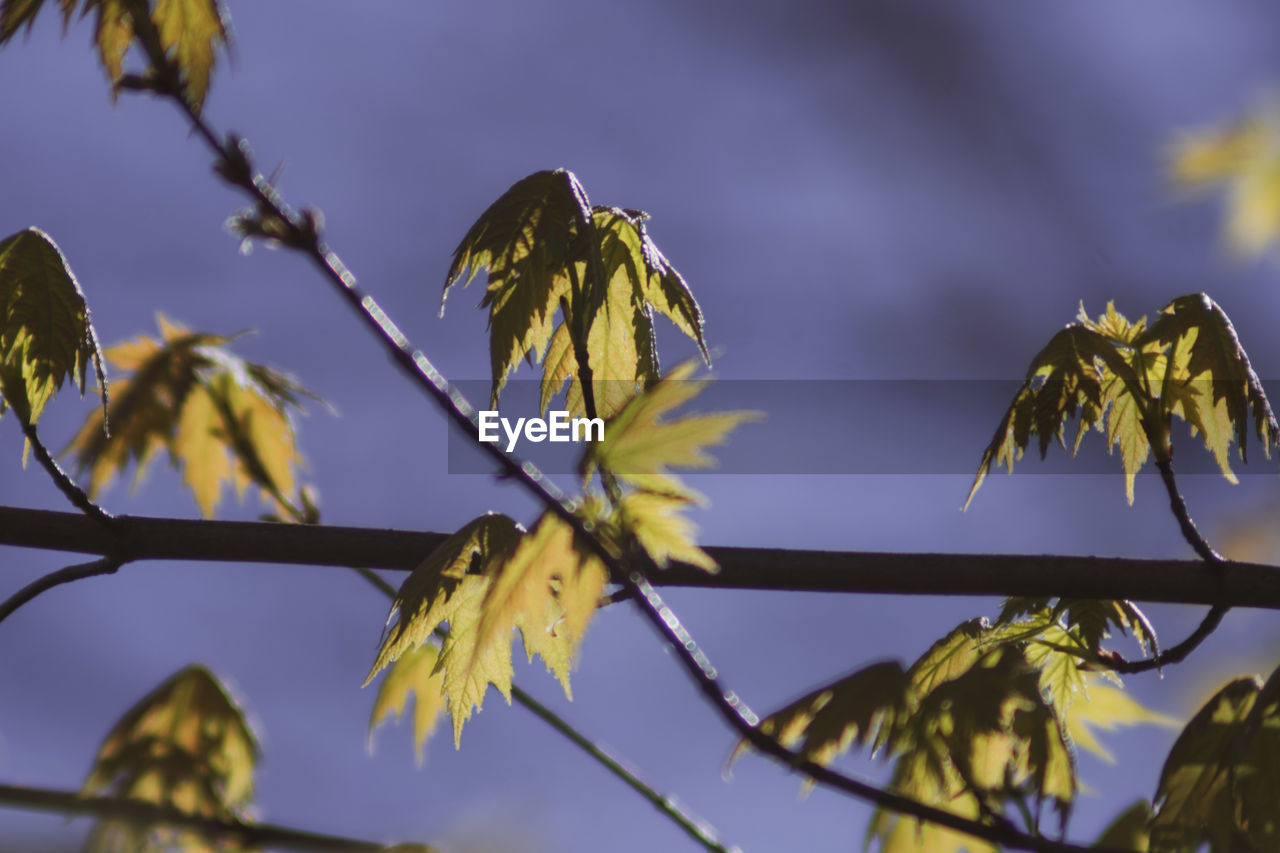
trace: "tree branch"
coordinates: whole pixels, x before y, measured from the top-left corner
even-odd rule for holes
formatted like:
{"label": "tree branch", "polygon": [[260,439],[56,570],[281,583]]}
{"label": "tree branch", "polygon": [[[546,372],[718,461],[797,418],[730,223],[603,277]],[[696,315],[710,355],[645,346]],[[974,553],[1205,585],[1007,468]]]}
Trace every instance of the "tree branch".
{"label": "tree branch", "polygon": [[195,815],[170,807],[165,807],[139,800],[119,797],[86,797],[77,792],[0,784],[0,805],[72,815],[82,815],[146,826],[167,825],[193,830],[207,838],[239,841],[248,848],[266,847],[310,851],[340,851],[344,853],[382,853],[388,846],[378,843],[317,833],[270,824],[223,820]]}
{"label": "tree branch", "polygon": [[19,608],[42,593],[59,585],[86,578],[115,573],[123,562],[118,556],[106,556],[90,562],[69,566],[45,575],[28,584],[0,604],[0,623],[6,619]]}
{"label": "tree branch", "polygon": [[[1203,561],[1113,558],[1076,556],[851,552],[710,546],[705,549],[722,567],[716,575],[680,563],[649,578],[655,586],[783,591],[984,596],[1053,596],[1245,607],[1280,610],[1280,568],[1226,560],[1207,572]],[[338,566],[359,565],[375,569],[410,570],[444,540],[448,534],[369,528],[116,516],[112,531],[79,514],[0,506],[0,544],[105,556],[125,548],[129,560],[176,560]]]}

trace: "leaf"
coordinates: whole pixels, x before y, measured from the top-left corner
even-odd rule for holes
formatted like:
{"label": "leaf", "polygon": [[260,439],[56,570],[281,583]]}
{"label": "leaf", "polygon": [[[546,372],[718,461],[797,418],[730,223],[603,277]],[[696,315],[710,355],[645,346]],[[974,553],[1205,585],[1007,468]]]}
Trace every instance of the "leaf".
{"label": "leaf", "polygon": [[[227,48],[230,40],[225,11],[219,0],[157,0],[150,14],[162,52],[173,62],[188,101],[197,113],[201,110],[218,50]],[[64,30],[68,27],[78,4],[82,18],[92,11],[96,12],[95,39],[101,61],[112,84],[118,84],[123,76],[123,60],[137,32],[126,0],[56,0],[62,13]],[[45,0],[3,0],[0,4],[0,46],[10,40],[20,28],[30,29]]]}
{"label": "leaf", "polygon": [[166,449],[172,466],[179,467],[204,516],[213,515],[226,482],[234,483],[238,495],[250,484],[257,486],[265,499],[286,507],[299,500],[296,474],[306,464],[297,445],[292,411],[301,410],[303,397],[314,397],[291,377],[239,358],[227,348],[231,338],[190,332],[159,315],[160,341],[144,336],[109,349],[107,359],[132,375],[117,381],[117,390],[106,413],[113,432],[105,433],[102,412],[91,414],[66,450],[75,452],[77,471],[89,472],[88,491],[92,497],[135,462],[135,483],[141,480],[155,454]]}
{"label": "leaf", "polygon": [[757,412],[731,412],[686,417],[672,421],[663,420],[664,416],[688,402],[704,388],[708,381],[690,379],[694,369],[693,362],[687,362],[672,370],[667,376],[630,402],[606,424],[604,440],[590,444],[579,469],[586,482],[599,468],[621,481],[646,491],[695,501],[700,497],[670,474],[670,468],[708,468],[715,463],[705,452],[705,448],[723,443],[730,431],[743,422],[760,419]]}
{"label": "leaf", "polygon": [[[258,743],[242,709],[225,687],[211,672],[199,665],[190,665],[166,680],[121,717],[101,745],[83,789],[85,796],[106,795],[130,798],[177,809],[198,816],[227,820],[246,819],[253,794],[253,775],[260,752]],[[121,826],[107,822],[95,829],[90,849],[117,849],[121,838],[136,837]],[[180,839],[199,845],[198,839],[180,832],[160,836],[169,841]],[[213,849],[185,845],[183,849]],[[155,849],[170,849],[162,843]]]}
{"label": "leaf", "polygon": [[535,653],[540,654],[569,696],[569,668],[608,577],[607,569],[597,556],[575,540],[573,529],[555,514],[547,512],[509,555],[494,565],[490,572],[493,582],[484,599],[478,627],[479,648],[496,641],[505,642],[513,627],[521,627],[527,657],[531,660]]}
{"label": "leaf", "polygon": [[439,547],[405,579],[391,608],[380,651],[363,685],[367,686],[378,672],[425,643],[444,622],[450,625],[433,671],[444,675],[442,688],[453,722],[455,745],[459,744],[462,727],[474,709],[480,708],[488,685],[492,683],[509,699],[512,673],[509,636],[481,645],[478,631],[481,607],[492,579],[483,573],[485,566],[509,552],[520,542],[521,528],[504,515],[484,515],[468,523]]}
{"label": "leaf", "polygon": [[1280,160],[1275,153],[1280,134],[1280,122],[1274,110],[1260,110],[1228,126],[1184,134],[1175,144],[1168,168],[1169,176],[1175,184],[1194,192],[1222,189],[1226,193],[1227,220],[1225,231],[1228,244],[1234,250],[1245,255],[1257,255],[1273,244],[1280,233]]}
{"label": "leaf", "polygon": [[541,354],[551,338],[553,319],[562,297],[569,294],[568,267],[576,223],[591,220],[591,211],[584,190],[573,173],[560,169],[536,172],[513,185],[477,219],[453,253],[453,261],[446,277],[441,313],[450,288],[460,279],[465,287],[481,269],[488,269],[488,284],[480,307],[490,307],[489,325],[492,376],[491,407],[495,407],[506,377],[527,354]]}
{"label": "leaf", "polygon": [[[910,712],[914,703],[906,673],[898,661],[886,661],[867,666],[837,681],[819,688],[765,717],[759,724],[760,731],[784,746],[823,766],[829,766],[836,758],[855,746],[876,751],[890,740],[899,720]],[[731,764],[750,747],[746,741],[740,741],[729,759]]]}
{"label": "leaf", "polygon": [[689,505],[689,499],[651,492],[637,491],[623,496],[619,506],[619,520],[622,527],[633,534],[641,546],[659,568],[667,568],[672,560],[700,567],[709,572],[718,571],[718,566],[712,557],[696,545],[695,536],[697,527],[679,512]]}
{"label": "leaf", "polygon": [[1265,686],[1251,677],[1228,682],[1187,724],[1171,749],[1161,773],[1155,801],[1155,815],[1150,825],[1152,852],[1192,850],[1207,841],[1212,851],[1277,849],[1280,844],[1280,818],[1275,805],[1280,799],[1280,705],[1275,694],[1280,686],[1280,676],[1273,674]]}
{"label": "leaf", "polygon": [[[1169,349],[1169,380],[1165,390],[1175,390],[1167,404],[1168,410],[1188,421],[1201,434],[1207,449],[1214,454],[1225,477],[1235,482],[1227,460],[1228,450],[1233,437],[1237,444],[1241,460],[1246,462],[1250,407],[1253,412],[1254,429],[1267,458],[1280,430],[1261,384],[1253,370],[1228,317],[1207,295],[1200,293],[1177,298],[1162,309],[1159,317],[1134,343],[1139,346],[1149,344]],[[1179,387],[1184,393],[1176,396]]]}
{"label": "leaf", "polygon": [[[522,358],[534,363],[547,353],[541,389],[541,407],[544,412],[553,396],[568,382],[568,411],[577,416],[611,417],[635,392],[655,382],[659,374],[652,314],[657,310],[695,341],[709,364],[700,311],[685,281],[651,241],[644,228],[645,213],[589,204],[584,188],[570,171],[557,170],[534,173],[515,184],[480,216],[458,246],[446,278],[445,295],[457,280],[467,285],[480,269],[488,269],[488,285],[480,306],[489,308],[492,384],[490,405],[495,408],[506,379]],[[581,382],[590,380],[594,410],[588,413]]]}
{"label": "leaf", "polygon": [[429,641],[406,652],[391,664],[376,696],[369,724],[369,744],[372,749],[373,734],[381,722],[393,715],[398,722],[401,718],[411,695],[416,696],[413,720],[413,732],[416,761],[420,766],[423,760],[423,746],[434,730],[440,713],[444,709],[443,674],[436,670],[439,649]]}
{"label": "leaf", "polygon": [[1051,441],[1055,438],[1065,447],[1063,435],[1067,421],[1080,413],[1082,431],[1093,425],[1103,413],[1102,376],[1095,362],[1104,358],[1116,358],[1114,347],[1101,333],[1081,324],[1071,324],[1057,333],[1032,361],[1023,384],[1002,419],[984,453],[965,504],[966,510],[991,467],[1004,465],[1011,474],[1014,462],[1021,458],[1033,434],[1038,435],[1040,455],[1044,457]]}
{"label": "leaf", "polygon": [[1142,798],[1119,814],[1103,832],[1095,843],[1095,847],[1117,850],[1130,850],[1136,853],[1147,853],[1150,837],[1147,827],[1151,812],[1150,803]]}
{"label": "leaf", "polygon": [[88,367],[93,362],[104,407],[106,403],[106,382],[101,353],[84,295],[62,252],[48,235],[36,228],[27,228],[0,241],[0,307],[4,308],[0,329],[0,414],[9,406],[15,407],[20,418],[32,425],[36,424],[48,402],[68,378],[83,395]]}
{"label": "leaf", "polygon": [[1064,727],[1072,742],[1079,747],[1093,753],[1109,763],[1114,762],[1114,755],[1097,739],[1093,729],[1112,731],[1121,726],[1154,725],[1165,727],[1175,726],[1177,722],[1173,718],[1147,708],[1118,686],[1101,683],[1092,678],[1085,686],[1081,701],[1073,702],[1063,710]]}
{"label": "leaf", "polygon": [[175,63],[180,73],[187,98],[196,112],[200,112],[208,89],[212,69],[215,63],[217,49],[226,47],[229,42],[225,11],[218,0],[156,0],[152,15],[164,51]]}

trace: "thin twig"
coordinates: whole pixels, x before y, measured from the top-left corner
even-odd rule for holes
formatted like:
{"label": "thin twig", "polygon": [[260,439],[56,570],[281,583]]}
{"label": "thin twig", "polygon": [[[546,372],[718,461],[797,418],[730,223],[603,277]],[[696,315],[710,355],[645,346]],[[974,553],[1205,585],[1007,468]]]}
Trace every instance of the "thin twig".
{"label": "thin twig", "polygon": [[312,832],[271,824],[246,822],[194,815],[172,807],[162,806],[140,800],[120,797],[87,797],[77,792],[0,784],[0,805],[72,815],[82,815],[143,826],[167,825],[192,830],[206,838],[238,841],[246,848],[270,848],[312,851],[340,851],[344,853],[379,853],[388,849],[385,844]]}
{"label": "thin twig", "polygon": [[[208,125],[183,96],[168,61],[155,40],[142,39],[157,77],[156,92],[168,96],[185,114],[195,132],[217,153],[221,176],[248,192],[262,210],[276,218],[284,229],[279,239],[286,245],[306,254],[386,347],[396,364],[436,402],[445,415],[471,436],[477,436],[476,410],[411,343],[374,299],[359,289],[354,275],[320,239],[316,217],[297,214],[287,207],[268,181],[249,167],[248,150],[237,141],[223,146]],[[989,826],[875,787],[822,767],[783,747],[740,716],[744,706],[735,694],[721,687],[713,668],[682,628],[686,643],[679,643],[664,620],[675,618],[669,609],[643,596],[637,599],[638,610],[671,642],[683,666],[723,718],[756,748],[805,772],[815,781],[904,814],[1013,848],[1034,851],[1082,851],[1086,849],[1015,831]],[[523,462],[494,443],[476,442],[509,478],[517,480],[549,511],[563,519],[611,571],[615,578],[652,591],[643,575],[623,565],[583,526],[563,492],[531,463]]]}
{"label": "thin twig", "polygon": [[96,504],[90,498],[61,467],[53,457],[40,439],[34,424],[29,423],[26,418],[17,417],[25,436],[38,461],[67,499],[87,516],[110,528],[114,521],[114,517]]}
{"label": "thin twig", "polygon": [[121,558],[109,555],[90,562],[69,566],[43,576],[25,586],[0,604],[0,623],[22,606],[46,591],[60,585],[91,577],[115,573],[124,562]]}

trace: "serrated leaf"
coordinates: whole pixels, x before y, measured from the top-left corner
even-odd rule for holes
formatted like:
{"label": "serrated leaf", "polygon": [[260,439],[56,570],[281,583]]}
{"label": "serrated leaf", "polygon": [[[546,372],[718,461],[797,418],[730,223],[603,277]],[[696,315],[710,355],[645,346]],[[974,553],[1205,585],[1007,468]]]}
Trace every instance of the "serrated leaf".
{"label": "serrated leaf", "polygon": [[1253,370],[1228,317],[1212,299],[1202,293],[1179,297],[1168,304],[1148,330],[1135,341],[1136,346],[1152,345],[1169,349],[1166,409],[1188,421],[1201,434],[1206,446],[1214,455],[1227,479],[1234,479],[1226,460],[1231,441],[1235,439],[1241,460],[1246,462],[1250,414],[1252,408],[1255,432],[1267,458],[1280,430],[1260,382]]}
{"label": "serrated leaf", "polygon": [[27,228],[0,241],[0,361],[0,414],[9,406],[16,407],[18,416],[30,424],[37,423],[47,403],[69,378],[83,395],[89,364],[94,364],[104,408],[106,404],[106,382],[102,357],[84,295],[62,252],[48,235],[36,228]]}
{"label": "serrated leaf", "polygon": [[[159,39],[159,46],[176,68],[186,98],[196,112],[201,110],[218,50],[227,48],[230,40],[225,10],[219,0],[157,0],[151,12],[151,19]],[[123,61],[136,34],[133,18],[124,0],[57,0],[66,30],[79,4],[81,17],[95,11],[95,41],[101,62],[112,84],[118,83],[124,74]],[[22,28],[30,29],[45,0],[3,0],[0,4],[0,46],[8,41]]]}
{"label": "serrated leaf", "polygon": [[[82,791],[86,796],[109,795],[137,799],[204,817],[230,820],[246,818],[253,793],[253,776],[259,754],[258,742],[240,706],[218,679],[202,666],[190,665],[169,678],[122,716],[102,743]],[[91,836],[90,849],[169,849],[168,844],[181,843],[184,849],[207,850],[198,837],[179,831],[134,831],[106,821]],[[145,838],[147,844],[124,848],[120,844]]]}
{"label": "serrated leaf", "polygon": [[697,566],[709,572],[719,571],[716,562],[695,543],[696,525],[679,513],[691,503],[687,499],[653,492],[638,491],[623,495],[619,507],[619,524],[633,535],[658,568],[667,568],[672,560]]}
{"label": "serrated leaf", "polygon": [[693,380],[694,363],[688,362],[675,368],[665,377],[642,394],[635,397],[606,425],[604,440],[590,445],[580,467],[584,481],[589,480],[599,468],[620,481],[647,491],[695,501],[700,497],[671,474],[670,468],[707,468],[715,463],[704,449],[724,442],[729,432],[741,423],[759,419],[758,412],[732,412],[692,416],[670,421],[663,418],[696,396],[707,384],[706,380]]}
{"label": "serrated leaf", "polygon": [[539,654],[570,697],[569,668],[608,576],[606,567],[586,546],[576,541],[573,528],[549,511],[508,555],[487,570],[493,581],[486,594],[478,627],[480,648],[494,642],[507,642],[513,627],[520,627],[527,657]]}
{"label": "serrated leaf", "polygon": [[1280,705],[1277,701],[1277,675],[1273,674],[1265,687],[1257,679],[1241,678],[1227,684],[1188,722],[1169,753],[1161,773],[1155,801],[1155,815],[1150,824],[1152,853],[1191,850],[1208,841],[1210,851],[1277,849],[1280,844],[1280,815],[1275,808],[1280,799]]}
{"label": "serrated leaf", "polygon": [[292,411],[300,411],[303,396],[315,398],[291,377],[236,357],[227,347],[231,338],[193,333],[159,315],[160,340],[144,336],[109,349],[107,359],[132,375],[117,381],[117,390],[106,412],[112,433],[104,432],[102,412],[92,413],[69,445],[79,473],[89,472],[88,492],[93,497],[135,462],[135,483],[141,480],[155,454],[166,449],[173,467],[179,467],[204,516],[213,515],[225,484],[231,481],[239,495],[249,483],[258,486],[265,500],[283,505],[297,501],[297,471],[306,466],[297,444]]}
{"label": "serrated leaf", "polygon": [[409,650],[391,664],[379,688],[370,717],[368,732],[369,744],[372,749],[374,732],[383,721],[392,716],[399,722],[411,696],[416,697],[413,718],[413,736],[416,761],[420,766],[423,760],[423,746],[435,729],[440,712],[444,710],[443,675],[437,669],[439,648],[428,642]]}
{"label": "serrated leaf", "polygon": [[560,169],[535,173],[514,184],[476,220],[454,252],[444,288],[441,313],[450,288],[460,279],[465,287],[482,268],[488,271],[488,285],[480,307],[490,307],[489,325],[492,378],[491,405],[494,409],[507,376],[527,354],[540,354],[550,341],[554,317],[562,298],[569,295],[568,267],[576,232],[575,223],[590,220],[591,214],[584,190],[573,173]]}
{"label": "serrated leaf", "polygon": [[1109,763],[1115,761],[1112,753],[1098,740],[1093,729],[1112,731],[1121,726],[1150,725],[1173,727],[1178,723],[1171,717],[1145,707],[1127,691],[1115,685],[1101,683],[1095,678],[1090,677],[1080,701],[1071,703],[1062,713],[1065,728],[1072,742],[1079,747],[1093,753]]}
{"label": "serrated leaf", "polygon": [[438,547],[404,581],[391,608],[380,651],[364,683],[366,687],[377,673],[426,642],[444,622],[450,629],[442,644],[434,671],[444,674],[442,688],[452,718],[455,744],[459,744],[462,728],[474,709],[480,708],[488,685],[493,684],[509,701],[512,672],[509,635],[481,645],[478,632],[482,606],[492,579],[484,572],[487,565],[506,556],[521,540],[521,528],[507,516],[492,514],[474,519]]}

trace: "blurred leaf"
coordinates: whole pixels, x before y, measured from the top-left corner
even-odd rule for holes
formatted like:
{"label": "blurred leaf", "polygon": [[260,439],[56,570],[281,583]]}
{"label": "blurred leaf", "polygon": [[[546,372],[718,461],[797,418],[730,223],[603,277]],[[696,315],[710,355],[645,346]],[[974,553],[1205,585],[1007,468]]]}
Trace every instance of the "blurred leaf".
{"label": "blurred leaf", "polygon": [[1120,814],[1103,832],[1093,846],[1109,849],[1130,850],[1136,853],[1147,853],[1149,842],[1149,833],[1147,827],[1151,812],[1150,803],[1143,799],[1136,802]]}
{"label": "blurred leaf", "polygon": [[1225,233],[1229,246],[1240,254],[1257,255],[1273,245],[1280,234],[1280,156],[1277,152],[1280,141],[1280,118],[1274,109],[1262,109],[1228,126],[1183,134],[1175,143],[1168,167],[1169,176],[1176,185],[1195,192],[1221,189],[1226,196],[1227,218]]}
{"label": "blurred leaf", "polygon": [[440,713],[444,709],[443,674],[436,670],[439,649],[429,641],[404,653],[392,663],[382,682],[375,700],[369,723],[369,742],[371,748],[373,735],[380,723],[393,715],[396,721],[400,721],[411,695],[416,697],[413,720],[413,732],[416,761],[420,766],[423,759],[423,746],[434,730]]}
{"label": "blurred leaf", "polygon": [[1155,814],[1150,826],[1150,848],[1153,853],[1192,851],[1207,842],[1212,853],[1242,850],[1280,850],[1280,844],[1280,746],[1280,675],[1273,674],[1266,685],[1248,677],[1229,682],[1189,721],[1172,748],[1162,770],[1155,800]]}
{"label": "blurred leaf", "polygon": [[239,496],[249,484],[259,487],[265,500],[288,506],[298,501],[296,471],[306,465],[298,448],[290,410],[300,410],[304,395],[316,399],[291,377],[238,358],[227,347],[232,338],[191,332],[159,315],[160,341],[144,336],[107,350],[108,361],[132,375],[118,381],[107,415],[112,433],[105,433],[102,412],[93,412],[66,449],[75,453],[77,471],[89,472],[88,491],[92,497],[136,461],[135,483],[141,481],[154,454],[167,449],[172,466],[182,468],[184,480],[206,518],[214,513],[225,482],[233,483]]}
{"label": "blurred leaf", "polygon": [[[201,111],[218,49],[227,47],[229,40],[225,11],[219,0],[156,0],[151,15],[161,49],[174,64],[184,89],[185,96],[196,112]],[[62,14],[64,30],[69,26],[78,5],[82,17],[96,11],[95,39],[101,61],[112,84],[119,83],[123,75],[123,60],[136,34],[133,18],[125,0],[56,0]],[[0,5],[0,45],[6,44],[23,26],[29,31],[46,0],[1,0]]]}
{"label": "blurred leaf", "polygon": [[666,568],[674,560],[699,567],[709,572],[717,571],[718,567],[714,559],[696,544],[696,526],[679,512],[690,504],[690,499],[651,492],[635,491],[623,496],[619,505],[619,521],[623,529],[630,531],[644,550],[659,568]]}
{"label": "blurred leaf", "polygon": [[106,383],[101,354],[85,298],[63,254],[48,235],[36,228],[27,228],[0,241],[0,307],[4,308],[0,325],[0,414],[11,405],[22,420],[35,425],[49,400],[69,378],[83,395],[89,363],[94,363],[104,408],[106,404]]}
{"label": "blurred leaf", "polygon": [[[132,707],[116,724],[102,744],[83,788],[84,795],[110,795],[136,799],[199,816],[227,820],[246,819],[253,794],[253,776],[260,749],[243,711],[216,677],[202,666],[192,664],[172,676]],[[96,826],[87,848],[98,851],[168,850],[176,843],[184,850],[226,850],[186,831],[136,829],[106,821]]]}

